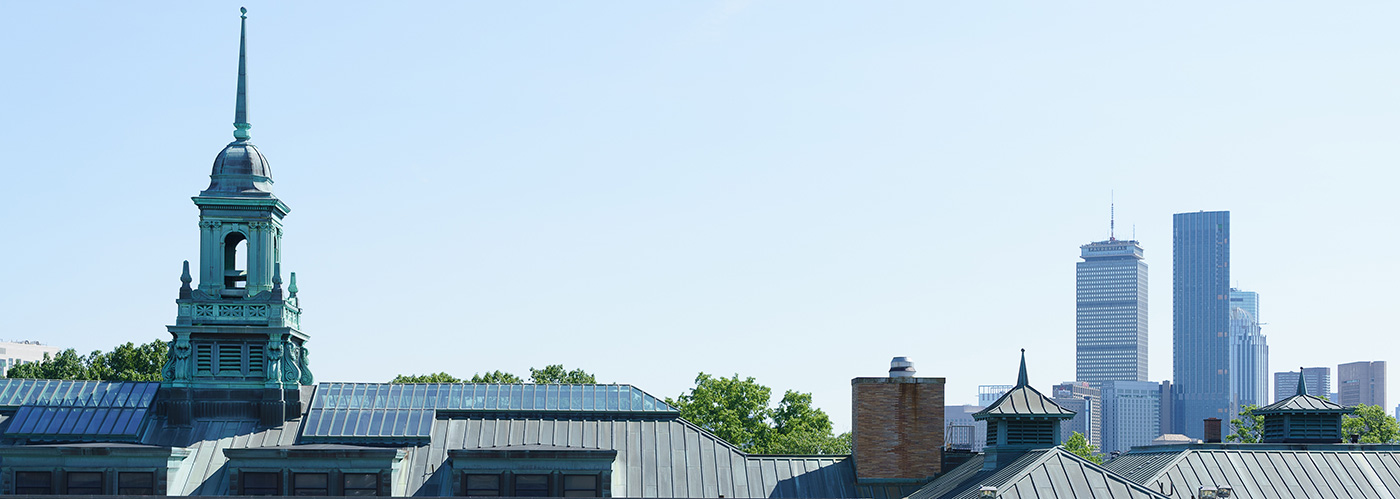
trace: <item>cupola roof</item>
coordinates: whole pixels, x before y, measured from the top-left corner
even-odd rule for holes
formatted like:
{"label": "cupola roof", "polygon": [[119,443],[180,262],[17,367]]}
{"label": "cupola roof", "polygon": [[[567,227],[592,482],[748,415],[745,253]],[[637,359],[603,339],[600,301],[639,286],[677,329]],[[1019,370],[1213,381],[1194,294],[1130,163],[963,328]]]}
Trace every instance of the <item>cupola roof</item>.
{"label": "cupola roof", "polygon": [[1065,409],[1029,385],[1025,360],[1025,352],[1022,348],[1020,368],[1017,385],[1002,396],[985,409],[972,415],[975,420],[983,420],[993,418],[1014,418],[1019,417],[1065,419],[1074,417],[1075,412]]}

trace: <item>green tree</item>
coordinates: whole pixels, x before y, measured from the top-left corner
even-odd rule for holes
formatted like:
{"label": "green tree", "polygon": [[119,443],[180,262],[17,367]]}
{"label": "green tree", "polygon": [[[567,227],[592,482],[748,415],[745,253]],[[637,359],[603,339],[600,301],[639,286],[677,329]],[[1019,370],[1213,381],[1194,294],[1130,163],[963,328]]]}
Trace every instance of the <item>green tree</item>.
{"label": "green tree", "polygon": [[755,454],[846,454],[850,452],[850,434],[833,435],[831,419],[822,411],[812,406],[812,396],[807,393],[787,391],[777,407],[770,407],[771,389],[756,382],[752,377],[740,379],[737,374],[730,378],[717,377],[700,372],[696,379],[696,387],[674,399],[666,399],[666,403],[678,409],[682,418],[710,432],[747,452]]}
{"label": "green tree", "polygon": [[5,376],[9,378],[62,379],[120,381],[161,381],[160,371],[166,359],[168,344],[160,339],[140,346],[130,342],[118,346],[109,352],[95,351],[85,356],[78,355],[74,349],[67,349],[54,356],[45,354],[43,360],[18,365],[9,369]]}
{"label": "green tree", "polygon": [[562,364],[554,364],[547,366],[543,369],[530,368],[530,377],[532,383],[543,384],[549,383],[556,384],[591,384],[596,383],[595,376],[580,369],[575,369],[571,371],[566,371]]}
{"label": "green tree", "polygon": [[484,374],[475,374],[468,382],[472,383],[515,384],[523,383],[523,379],[518,376],[498,370],[492,372],[488,372]]}
{"label": "green tree", "polygon": [[1096,464],[1102,464],[1102,458],[1098,453],[1098,447],[1090,444],[1085,436],[1079,432],[1073,432],[1071,436],[1062,444],[1065,450],[1084,458]]}
{"label": "green tree", "polygon": [[1226,437],[1227,442],[1250,443],[1257,443],[1261,441],[1264,424],[1264,417],[1253,413],[1260,408],[1253,404],[1243,404],[1238,417],[1231,419],[1229,423],[1234,432]]}
{"label": "green tree", "polygon": [[1356,407],[1351,415],[1344,416],[1342,425],[1344,435],[1360,435],[1359,442],[1364,443],[1392,443],[1400,439],[1400,425],[1394,417],[1386,413],[1384,409],[1377,405],[1361,405]]}
{"label": "green tree", "polygon": [[389,383],[460,383],[464,381],[445,372],[422,375],[398,375]]}

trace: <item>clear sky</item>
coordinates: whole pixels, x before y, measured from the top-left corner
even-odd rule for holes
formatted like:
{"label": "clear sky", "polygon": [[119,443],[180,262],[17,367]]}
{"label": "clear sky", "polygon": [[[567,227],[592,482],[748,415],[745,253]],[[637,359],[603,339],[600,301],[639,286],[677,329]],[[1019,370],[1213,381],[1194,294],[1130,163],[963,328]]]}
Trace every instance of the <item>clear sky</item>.
{"label": "clear sky", "polygon": [[[1074,268],[1079,245],[1107,237],[1110,190],[1117,198],[1118,236],[1142,240],[1151,272],[1151,378],[1171,378],[1171,214],[1199,210],[1232,211],[1232,281],[1260,294],[1273,371],[1393,358],[1397,268],[1395,169],[1400,122],[1399,5],[1392,2],[513,2],[377,3],[252,1],[248,5],[251,137],[273,164],[276,194],[287,203],[284,271],[297,271],[315,375],[321,380],[386,381],[398,373],[512,371],[559,362],[662,396],[676,396],[701,372],[753,376],[776,390],[808,390],[843,430],[849,427],[849,379],[884,375],[891,356],[909,355],[922,375],[948,378],[948,403],[974,403],[977,384],[1014,383],[1018,349],[1027,348],[1031,381],[1042,389],[1074,375]],[[197,210],[189,200],[207,185],[211,161],[231,136],[240,3],[16,2],[0,18],[0,138],[5,188],[0,200],[0,337],[92,350],[168,337],[182,260],[198,257]]]}

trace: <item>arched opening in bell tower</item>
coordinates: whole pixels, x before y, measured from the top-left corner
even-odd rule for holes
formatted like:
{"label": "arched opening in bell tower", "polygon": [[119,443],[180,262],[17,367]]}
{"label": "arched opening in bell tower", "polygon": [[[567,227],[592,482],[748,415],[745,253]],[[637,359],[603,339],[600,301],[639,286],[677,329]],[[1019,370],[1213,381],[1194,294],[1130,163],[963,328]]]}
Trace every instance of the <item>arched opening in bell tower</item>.
{"label": "arched opening in bell tower", "polygon": [[239,232],[230,232],[224,238],[224,286],[225,290],[244,290],[247,279],[247,260],[248,256],[246,236]]}

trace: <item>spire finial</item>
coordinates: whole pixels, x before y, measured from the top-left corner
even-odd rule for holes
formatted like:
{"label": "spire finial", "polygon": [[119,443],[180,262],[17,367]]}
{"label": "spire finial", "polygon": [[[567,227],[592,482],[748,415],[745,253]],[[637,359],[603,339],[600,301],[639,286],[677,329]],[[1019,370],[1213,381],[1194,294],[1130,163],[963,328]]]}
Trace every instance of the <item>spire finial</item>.
{"label": "spire finial", "polygon": [[234,137],[239,140],[248,140],[250,136],[248,131],[251,127],[247,117],[246,74],[246,8],[240,6],[240,38],[235,116],[235,125]]}
{"label": "spire finial", "polygon": [[1307,394],[1304,374],[1303,367],[1300,366],[1299,377],[1296,395],[1305,395]]}
{"label": "spire finial", "polygon": [[1025,359],[1025,349],[1021,348],[1021,357],[1020,368],[1016,387],[1024,387],[1029,385]]}

